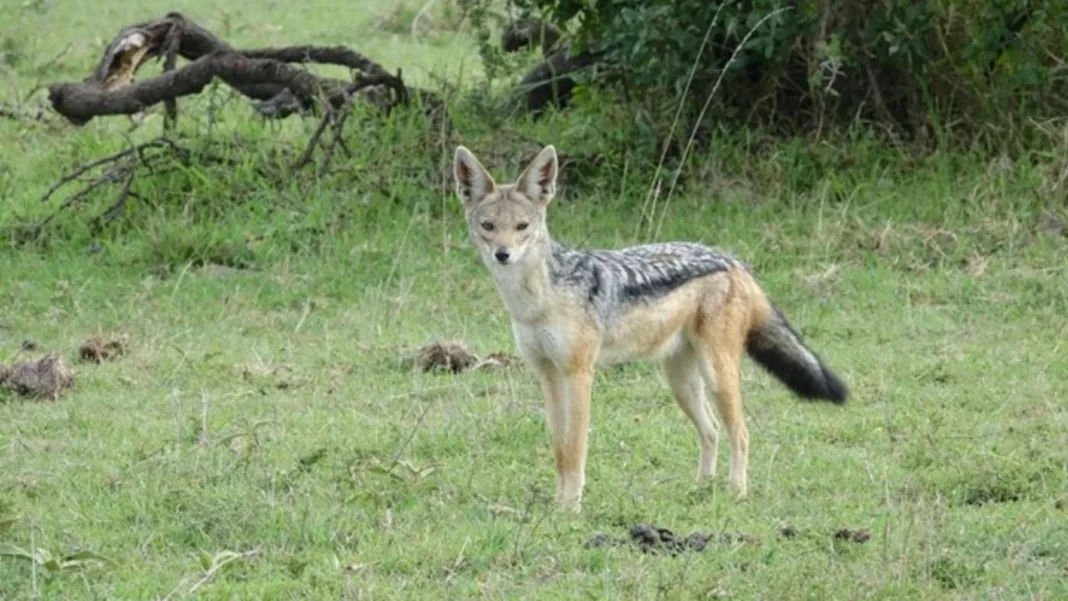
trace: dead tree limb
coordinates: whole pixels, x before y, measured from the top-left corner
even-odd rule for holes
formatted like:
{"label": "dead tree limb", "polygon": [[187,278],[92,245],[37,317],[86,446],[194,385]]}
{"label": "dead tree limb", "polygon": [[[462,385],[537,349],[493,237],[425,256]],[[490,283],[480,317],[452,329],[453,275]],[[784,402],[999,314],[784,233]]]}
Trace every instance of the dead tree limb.
{"label": "dead tree limb", "polygon": [[[213,79],[219,78],[248,98],[261,102],[257,107],[262,116],[276,118],[314,109],[322,99],[333,108],[341,108],[351,95],[366,88],[381,87],[391,91],[392,103],[384,109],[408,103],[412,90],[407,87],[399,75],[393,75],[368,57],[341,46],[322,47],[306,46],[244,50],[237,50],[205,29],[177,13],[169,13],[162,19],[139,23],[123,28],[107,47],[93,74],[83,81],[53,84],[49,89],[49,98],[54,110],[76,125],[83,125],[96,116],[139,113],[162,101],[167,107],[168,123],[177,116],[176,98],[200,93]],[[356,72],[351,81],[320,77],[293,64],[313,63],[345,66]],[[157,76],[134,82],[135,73],[150,59],[164,57],[164,72]],[[423,101],[435,101],[437,97],[419,89]],[[175,67],[179,56],[192,61],[180,68]]]}
{"label": "dead tree limb", "polygon": [[329,124],[335,119],[334,110],[328,110],[321,120],[318,126],[312,135],[304,151],[301,156],[293,166],[293,170],[300,170],[309,163],[322,135]]}
{"label": "dead tree limb", "polygon": [[49,98],[54,109],[73,123],[83,125],[96,116],[139,113],[160,102],[200,93],[216,76],[237,89],[250,85],[265,84],[283,85],[303,102],[312,103],[321,91],[319,78],[310,73],[276,61],[256,61],[230,51],[217,51],[200,58],[181,69],[172,71],[134,84],[110,89],[94,83],[69,83],[52,86],[49,91]]}
{"label": "dead tree limb", "polygon": [[[283,118],[295,113],[317,113],[322,120],[292,169],[296,171],[311,163],[317,148],[323,148],[320,172],[327,171],[337,148],[350,155],[342,134],[356,98],[387,113],[416,99],[438,132],[452,128],[443,102],[432,92],[406,86],[399,68],[394,75],[366,56],[342,46],[301,46],[240,50],[178,13],[169,13],[161,19],[132,24],[121,29],[108,45],[92,73],[82,81],[57,83],[49,87],[48,96],[53,110],[75,125],[82,125],[100,116],[137,114],[162,103],[165,109],[164,131],[172,130],[178,117],[178,99],[200,93],[217,78],[254,103],[259,114],[267,118]],[[89,224],[95,234],[124,213],[130,198],[143,199],[136,191],[138,181],[170,172],[194,161],[232,165],[236,162],[227,157],[192,151],[163,136],[86,163],[63,177],[43,195],[42,202],[75,181],[79,187],[34,229],[39,234],[59,213],[83,203],[90,194],[98,194],[102,187],[115,183],[120,189],[108,207]],[[313,63],[346,67],[352,72],[349,79],[320,77],[304,66]],[[140,69],[152,59],[163,62],[161,74],[134,80]],[[323,136],[329,126],[334,135]],[[189,62],[179,66],[179,57]],[[272,177],[258,169],[263,177]]]}
{"label": "dead tree limb", "polygon": [[[171,27],[164,41],[164,50],[165,56],[163,70],[164,73],[174,72],[177,62],[177,57],[183,24],[179,23]],[[177,102],[175,98],[165,99],[165,113],[164,130],[172,130],[177,121]]]}

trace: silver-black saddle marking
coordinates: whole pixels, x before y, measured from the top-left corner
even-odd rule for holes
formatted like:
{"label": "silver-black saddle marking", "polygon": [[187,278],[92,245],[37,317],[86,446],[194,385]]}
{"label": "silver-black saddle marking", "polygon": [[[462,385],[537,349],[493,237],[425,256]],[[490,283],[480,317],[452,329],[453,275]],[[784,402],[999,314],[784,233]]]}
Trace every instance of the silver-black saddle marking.
{"label": "silver-black saddle marking", "polygon": [[565,284],[581,289],[590,303],[599,307],[619,303],[631,303],[658,299],[694,279],[742,265],[735,258],[699,243],[681,242],[645,244],[618,250],[582,250],[570,248],[554,241],[551,248],[550,275],[553,282]]}

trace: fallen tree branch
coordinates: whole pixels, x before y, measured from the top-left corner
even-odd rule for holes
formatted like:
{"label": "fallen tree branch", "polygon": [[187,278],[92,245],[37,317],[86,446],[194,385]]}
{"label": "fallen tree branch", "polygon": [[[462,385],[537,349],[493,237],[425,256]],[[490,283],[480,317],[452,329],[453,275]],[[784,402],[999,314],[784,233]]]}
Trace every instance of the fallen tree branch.
{"label": "fallen tree branch", "polygon": [[[93,74],[84,81],[53,84],[49,89],[49,99],[54,110],[76,125],[82,125],[98,116],[139,113],[161,102],[166,105],[168,126],[177,116],[176,98],[200,93],[216,76],[249,99],[262,102],[256,108],[264,117],[281,118],[299,111],[313,110],[321,99],[334,109],[342,107],[350,96],[368,87],[382,87],[392,91],[392,102],[383,108],[388,110],[399,104],[407,104],[412,92],[398,75],[393,75],[368,57],[341,46],[322,47],[306,46],[244,50],[237,50],[205,29],[178,13],[169,13],[162,19],[140,23],[123,28],[107,47]],[[351,81],[321,77],[300,68],[292,63],[314,63],[344,66],[356,72]],[[134,75],[150,59],[164,57],[164,73],[135,83]],[[178,55],[192,62],[176,69]],[[419,90],[423,100],[437,100],[432,94]]]}
{"label": "fallen tree branch", "polygon": [[217,76],[243,93],[245,86],[261,84],[283,85],[303,102],[311,103],[321,91],[319,78],[312,74],[276,61],[254,61],[234,52],[218,51],[198,59],[187,66],[135,84],[109,89],[91,82],[60,84],[50,87],[49,98],[54,109],[76,125],[85,124],[95,116],[139,113],[160,102],[199,93]]}
{"label": "fallen tree branch", "polygon": [[[265,118],[280,119],[296,113],[318,115],[321,121],[291,170],[297,171],[312,163],[317,148],[321,148],[320,175],[329,169],[336,150],[351,155],[342,133],[357,99],[388,114],[397,107],[416,104],[430,120],[433,132],[446,132],[452,128],[444,103],[435,93],[405,86],[400,68],[393,74],[371,59],[344,46],[302,46],[239,50],[179,13],[168,13],[164,18],[125,26],[110,42],[92,73],[81,82],[56,83],[47,89],[52,109],[77,126],[102,116],[139,114],[158,104],[164,104],[164,131],[170,133],[178,118],[178,99],[201,93],[218,78],[237,93],[253,101],[256,111]],[[104,211],[89,221],[94,235],[126,212],[129,199],[145,200],[137,192],[138,182],[178,169],[195,161],[235,166],[238,161],[208,152],[193,152],[164,136],[89,162],[62,176],[42,197],[42,203],[73,182],[80,186],[31,231],[36,239],[59,213],[80,204],[105,186],[115,183],[120,190]],[[310,63],[342,66],[352,71],[349,79],[320,77],[303,66]],[[139,70],[152,59],[163,62],[161,74],[134,80]],[[256,168],[265,178],[274,177]],[[333,135],[323,136],[329,126]],[[179,66],[179,57],[189,62]]]}

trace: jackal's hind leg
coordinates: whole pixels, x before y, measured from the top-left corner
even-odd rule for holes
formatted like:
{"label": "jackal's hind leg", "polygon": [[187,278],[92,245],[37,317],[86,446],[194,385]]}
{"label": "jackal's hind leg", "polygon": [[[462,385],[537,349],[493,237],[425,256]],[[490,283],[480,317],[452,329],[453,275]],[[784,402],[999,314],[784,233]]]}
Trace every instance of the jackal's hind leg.
{"label": "jackal's hind leg", "polygon": [[692,422],[698,433],[700,449],[700,456],[697,474],[699,481],[715,476],[718,451],[718,428],[712,416],[706,397],[706,384],[702,374],[701,363],[702,359],[688,342],[680,350],[665,358],[661,362],[663,370],[677,404]]}

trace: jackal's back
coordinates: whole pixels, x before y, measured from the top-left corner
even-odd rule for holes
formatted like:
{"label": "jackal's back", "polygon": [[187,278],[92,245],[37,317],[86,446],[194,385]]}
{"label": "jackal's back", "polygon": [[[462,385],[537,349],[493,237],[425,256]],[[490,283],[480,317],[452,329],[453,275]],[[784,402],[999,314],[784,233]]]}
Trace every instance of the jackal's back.
{"label": "jackal's back", "polygon": [[575,249],[553,242],[550,265],[550,277],[555,285],[572,287],[583,294],[589,303],[602,309],[607,305],[632,303],[658,299],[694,279],[742,265],[733,257],[699,243],[681,242],[645,244],[617,250],[585,250]]}

